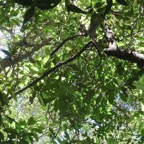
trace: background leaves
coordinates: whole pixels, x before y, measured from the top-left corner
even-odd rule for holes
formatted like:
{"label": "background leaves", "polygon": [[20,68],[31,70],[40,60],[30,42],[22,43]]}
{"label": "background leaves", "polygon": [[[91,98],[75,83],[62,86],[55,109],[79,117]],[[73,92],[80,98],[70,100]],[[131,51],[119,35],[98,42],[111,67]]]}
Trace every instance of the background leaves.
{"label": "background leaves", "polygon": [[[14,0],[4,1],[0,0],[0,25],[1,23],[0,43],[6,56],[0,59],[0,119],[0,143],[88,143],[142,143],[144,135],[143,130],[144,101],[143,92],[143,69],[140,69],[136,64],[116,58],[107,56],[104,51],[110,44],[105,37],[105,25],[108,25],[115,35],[115,39],[118,45],[121,50],[128,50],[137,51],[143,54],[143,25],[144,25],[142,9],[143,1],[114,1],[109,0],[68,1],[52,0],[22,1]],[[74,57],[73,61],[64,64],[62,63]],[[23,23],[25,31],[20,31]],[[39,79],[35,84],[30,84]],[[25,89],[29,83],[30,86]],[[23,92],[19,90],[24,88]],[[99,55],[98,50],[100,51],[101,55]],[[52,69],[56,66],[63,65]]]}

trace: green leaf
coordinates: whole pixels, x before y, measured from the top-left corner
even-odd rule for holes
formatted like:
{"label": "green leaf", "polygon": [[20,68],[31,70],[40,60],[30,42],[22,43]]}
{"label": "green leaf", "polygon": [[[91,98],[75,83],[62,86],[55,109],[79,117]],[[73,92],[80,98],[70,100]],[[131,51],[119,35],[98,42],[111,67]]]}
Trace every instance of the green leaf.
{"label": "green leaf", "polygon": [[39,139],[39,138],[37,133],[33,133],[35,140],[38,141]]}
{"label": "green leaf", "polygon": [[32,74],[36,74],[35,73],[40,71],[40,69],[34,65],[31,65],[29,68],[29,69]]}
{"label": "green leaf", "polygon": [[144,128],[144,122],[141,122],[139,125],[139,132],[141,132]]}
{"label": "green leaf", "polygon": [[26,126],[27,125],[25,120],[24,119],[20,119],[19,124],[21,126]]}
{"label": "green leaf", "polygon": [[122,100],[126,102],[128,98],[128,91],[127,87],[123,87],[121,88],[122,92],[121,94],[120,92],[120,96]]}
{"label": "green leaf", "polygon": [[30,117],[27,123],[28,125],[32,125],[36,123],[36,120],[32,117]]}
{"label": "green leaf", "polygon": [[13,122],[16,120],[8,116],[5,116],[11,124]]}
{"label": "green leaf", "polygon": [[2,49],[1,50],[6,56],[11,57],[11,55],[10,51]]}
{"label": "green leaf", "polygon": [[128,6],[127,2],[124,0],[115,0],[120,4],[126,6]]}
{"label": "green leaf", "polygon": [[10,128],[5,128],[4,131],[8,133],[17,134],[17,133],[16,129]]}
{"label": "green leaf", "polygon": [[108,99],[110,103],[113,103],[115,98],[114,90],[108,90],[105,95],[108,96]]}
{"label": "green leaf", "polygon": [[144,37],[137,37],[137,41],[138,40],[142,42],[144,42]]}
{"label": "green leaf", "polygon": [[7,95],[5,95],[1,90],[0,92],[0,102],[4,105],[8,103],[8,100]]}
{"label": "green leaf", "polygon": [[15,25],[20,26],[21,23],[16,19],[13,19],[12,21]]}
{"label": "green leaf", "polygon": [[122,93],[121,92],[120,97],[123,101],[127,102],[127,100],[128,96]]}
{"label": "green leaf", "polygon": [[4,78],[4,74],[0,73],[0,79]]}
{"label": "green leaf", "polygon": [[47,46],[45,49],[45,51],[46,55],[50,55],[50,50]]}
{"label": "green leaf", "polygon": [[24,15],[23,25],[29,21],[32,17],[34,15],[35,7],[36,6],[33,6],[29,8]]}
{"label": "green leaf", "polygon": [[96,99],[96,103],[99,104],[102,98],[101,94],[100,97],[99,95]]}
{"label": "green leaf", "polygon": [[49,59],[51,57],[48,55],[45,57],[44,58],[42,61],[43,65],[45,65]]}
{"label": "green leaf", "polygon": [[121,76],[122,76],[124,72],[124,68],[122,64],[123,63],[119,63],[117,67],[117,73]]}
{"label": "green leaf", "polygon": [[32,131],[39,132],[37,133],[42,133],[43,129],[44,128],[39,127],[41,128],[32,128]]}
{"label": "green leaf", "polygon": [[31,103],[32,104],[34,100],[34,98],[37,96],[34,94],[31,96],[30,96],[29,100]]}
{"label": "green leaf", "polygon": [[54,103],[54,110],[57,111],[59,110],[59,105],[60,105],[58,100],[57,99]]}
{"label": "green leaf", "polygon": [[49,130],[53,136],[55,134],[53,129],[50,127],[49,126]]}

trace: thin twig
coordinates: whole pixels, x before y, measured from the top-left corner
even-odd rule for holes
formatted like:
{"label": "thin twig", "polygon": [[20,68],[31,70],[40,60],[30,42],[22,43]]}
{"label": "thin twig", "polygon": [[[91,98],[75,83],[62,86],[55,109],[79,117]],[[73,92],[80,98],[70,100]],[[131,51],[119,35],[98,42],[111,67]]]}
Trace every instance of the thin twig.
{"label": "thin twig", "polygon": [[133,36],[134,30],[136,26],[141,15],[143,14],[144,8],[142,6],[141,11],[141,13],[140,11],[136,18],[133,24],[132,25],[130,35],[130,40],[128,46],[129,47],[130,47],[132,42],[133,42]]}
{"label": "thin twig", "polygon": [[82,80],[82,84],[86,79],[86,78],[90,76],[90,75],[94,73],[95,70],[99,67],[100,67],[102,60],[102,55],[99,49],[99,48],[94,40],[93,39],[92,43],[94,47],[95,47],[97,51],[99,56],[100,56],[100,60],[98,64],[87,76],[87,77]]}
{"label": "thin twig", "polygon": [[62,120],[61,114],[60,112],[59,123],[59,127],[56,133],[53,138],[53,139],[57,137],[58,133],[60,132]]}
{"label": "thin twig", "polygon": [[82,35],[78,34],[67,38],[61,43],[58,45],[59,46],[55,48],[51,53],[51,55],[53,55],[64,45],[67,41],[75,39],[77,37],[84,36],[86,35]]}
{"label": "thin twig", "polygon": [[114,106],[118,109],[129,119],[131,118],[124,112],[125,111],[121,109],[121,108],[114,104],[111,104]]}

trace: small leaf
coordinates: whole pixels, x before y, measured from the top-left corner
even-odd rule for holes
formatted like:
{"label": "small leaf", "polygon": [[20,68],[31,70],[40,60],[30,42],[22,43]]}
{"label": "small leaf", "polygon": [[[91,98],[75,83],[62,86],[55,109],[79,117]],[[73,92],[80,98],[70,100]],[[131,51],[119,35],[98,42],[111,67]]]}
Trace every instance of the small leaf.
{"label": "small leaf", "polygon": [[139,132],[141,132],[144,128],[144,122],[141,122],[139,125]]}
{"label": "small leaf", "polygon": [[30,117],[27,123],[28,125],[32,125],[36,123],[35,119],[32,117]]}
{"label": "small leaf", "polygon": [[38,134],[37,133],[33,133],[34,135],[35,140],[38,141],[39,139]]}
{"label": "small leaf", "polygon": [[7,50],[1,49],[1,50],[5,55],[10,57],[11,55],[11,53]]}
{"label": "small leaf", "polygon": [[121,76],[122,76],[124,72],[124,68],[122,64],[123,63],[119,63],[117,67],[117,73]]}
{"label": "small leaf", "polygon": [[4,131],[8,133],[17,134],[17,133],[16,129],[10,128],[5,128]]}
{"label": "small leaf", "polygon": [[53,136],[55,134],[52,128],[50,126],[49,130]]}
{"label": "small leaf", "polygon": [[96,99],[96,103],[99,104],[102,98],[102,96],[98,96]]}
{"label": "small leaf", "polygon": [[115,0],[120,4],[126,6],[128,6],[127,2],[124,0]]}
{"label": "small leaf", "polygon": [[144,37],[137,37],[137,41],[138,40],[142,42],[144,42]]}
{"label": "small leaf", "polygon": [[4,78],[4,74],[1,73],[0,75],[0,79]]}
{"label": "small leaf", "polygon": [[33,6],[29,8],[24,15],[23,25],[29,21],[32,17],[34,15],[35,7],[36,6]]}
{"label": "small leaf", "polygon": [[120,96],[120,97],[123,101],[127,102],[128,95],[126,94],[121,93]]}
{"label": "small leaf", "polygon": [[5,116],[11,124],[13,122],[16,120],[8,116]]}
{"label": "small leaf", "polygon": [[45,65],[49,59],[49,55],[48,55],[45,57],[44,58],[42,61],[43,65]]}
{"label": "small leaf", "polygon": [[39,68],[35,66],[33,66],[32,69],[37,72],[39,72]]}
{"label": "small leaf", "polygon": [[34,98],[37,96],[33,95],[29,98],[30,103],[32,104],[34,100]]}
{"label": "small leaf", "polygon": [[38,133],[42,133],[43,129],[44,128],[39,127],[41,128],[34,128],[31,130]]}
{"label": "small leaf", "polygon": [[6,105],[8,102],[7,94],[6,96],[1,90],[0,93],[0,102],[4,105]]}
{"label": "small leaf", "polygon": [[27,125],[25,120],[24,119],[20,119],[19,124],[22,128],[23,125],[25,127]]}
{"label": "small leaf", "polygon": [[108,101],[112,104],[114,102],[115,96],[114,90],[108,90],[105,94],[107,97],[108,95]]}

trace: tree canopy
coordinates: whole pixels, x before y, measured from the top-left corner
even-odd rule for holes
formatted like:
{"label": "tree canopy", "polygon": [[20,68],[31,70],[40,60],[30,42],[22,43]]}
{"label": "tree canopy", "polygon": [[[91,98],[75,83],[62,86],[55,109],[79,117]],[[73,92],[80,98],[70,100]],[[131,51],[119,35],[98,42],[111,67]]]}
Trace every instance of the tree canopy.
{"label": "tree canopy", "polygon": [[144,139],[144,87],[143,89],[144,77],[144,4],[144,0],[80,0],[82,1],[74,0],[0,0],[0,60],[0,144],[45,144],[49,143],[56,144],[101,144],[99,143],[116,144],[143,143]]}

